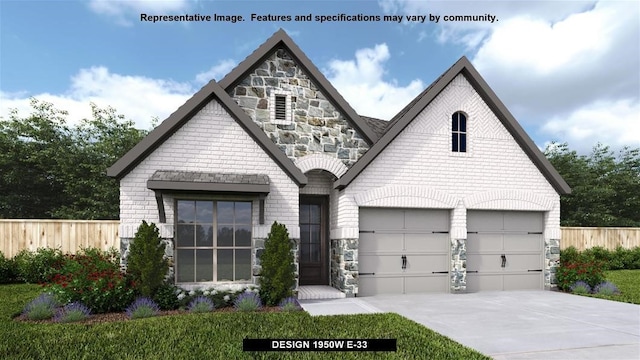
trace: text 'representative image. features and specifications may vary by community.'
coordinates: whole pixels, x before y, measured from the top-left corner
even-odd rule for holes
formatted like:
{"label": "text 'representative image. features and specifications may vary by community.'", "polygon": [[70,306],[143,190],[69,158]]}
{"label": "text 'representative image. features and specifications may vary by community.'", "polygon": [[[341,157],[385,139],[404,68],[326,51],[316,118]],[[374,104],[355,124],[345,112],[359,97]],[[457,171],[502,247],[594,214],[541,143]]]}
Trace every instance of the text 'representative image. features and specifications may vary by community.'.
{"label": "text 'representative image. features and specifications may vary by community.'", "polygon": [[253,13],[248,16],[243,15],[213,14],[167,14],[163,15],[140,13],[140,22],[162,23],[160,22],[227,22],[234,23],[247,21],[258,22],[316,22],[321,23],[344,22],[366,22],[421,23],[430,22],[434,23],[449,22],[486,22],[493,23],[498,21],[497,16],[492,14],[468,15],[441,15],[437,14],[399,15],[383,15],[349,14],[342,13],[336,14],[311,14],[289,15],[267,14],[257,14]]}

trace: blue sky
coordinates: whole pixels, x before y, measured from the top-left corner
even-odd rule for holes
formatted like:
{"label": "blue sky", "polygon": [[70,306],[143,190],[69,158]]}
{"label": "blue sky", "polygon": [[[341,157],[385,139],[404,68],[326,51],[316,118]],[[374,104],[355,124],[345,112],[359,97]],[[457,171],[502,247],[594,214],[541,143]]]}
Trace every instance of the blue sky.
{"label": "blue sky", "polygon": [[[551,141],[568,142],[572,149],[587,153],[598,141],[616,148],[623,146],[640,147],[640,1],[419,1],[397,0],[363,1],[230,1],[155,0],[25,1],[0,0],[0,116],[7,117],[10,109],[17,109],[23,117],[30,113],[29,98],[35,97],[69,112],[68,121],[72,123],[90,117],[90,101],[102,107],[111,106],[143,128],[149,128],[153,116],[162,120],[174,111],[210,79],[220,79],[276,31],[283,27],[359,114],[389,119],[463,55],[467,56],[540,148]],[[402,15],[427,15],[425,23],[361,22],[342,22],[250,21],[251,13],[262,15]],[[139,21],[141,13],[160,15],[202,14],[241,15],[247,20],[241,22],[187,22],[153,23]],[[486,15],[495,15],[499,21],[442,21],[445,15]],[[429,14],[442,17],[437,24],[429,21]]]}

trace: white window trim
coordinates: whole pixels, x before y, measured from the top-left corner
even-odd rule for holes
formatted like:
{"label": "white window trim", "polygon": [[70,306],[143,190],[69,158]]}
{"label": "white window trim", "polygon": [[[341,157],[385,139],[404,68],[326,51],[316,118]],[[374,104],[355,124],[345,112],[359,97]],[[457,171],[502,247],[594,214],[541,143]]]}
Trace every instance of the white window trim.
{"label": "white window trim", "polygon": [[[281,90],[272,90],[270,95],[269,102],[270,121],[275,124],[280,125],[288,125],[292,124],[292,97],[290,92]],[[286,110],[285,119],[276,119],[276,108],[275,110],[276,102],[276,95],[282,96],[286,96],[286,104],[285,102]]]}

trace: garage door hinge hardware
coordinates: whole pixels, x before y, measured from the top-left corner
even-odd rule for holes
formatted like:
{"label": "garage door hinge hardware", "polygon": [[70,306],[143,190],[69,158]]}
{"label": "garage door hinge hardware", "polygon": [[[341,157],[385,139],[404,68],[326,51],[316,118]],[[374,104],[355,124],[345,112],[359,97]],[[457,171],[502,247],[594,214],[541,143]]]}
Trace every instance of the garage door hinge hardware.
{"label": "garage door hinge hardware", "polygon": [[540,269],[537,269],[533,270],[529,269],[528,272],[541,272],[544,270]]}
{"label": "garage door hinge hardware", "polygon": [[544,233],[540,232],[529,232],[526,234],[540,234],[540,235]]}
{"label": "garage door hinge hardware", "polygon": [[467,232],[467,234],[478,234],[477,230],[476,232]]}
{"label": "garage door hinge hardware", "polygon": [[370,231],[366,230],[360,230],[359,233],[375,233],[375,231],[371,230]]}
{"label": "garage door hinge hardware", "polygon": [[432,274],[448,274],[448,271],[433,271]]}
{"label": "garage door hinge hardware", "polygon": [[407,261],[406,255],[402,255],[402,269],[404,270],[406,269]]}
{"label": "garage door hinge hardware", "polygon": [[468,271],[465,273],[478,273],[478,271]]}
{"label": "garage door hinge hardware", "polygon": [[437,234],[447,234],[450,232],[446,231],[432,231],[432,233]]}
{"label": "garage door hinge hardware", "polygon": [[372,272],[370,273],[359,273],[360,276],[365,275],[374,275],[376,274]]}

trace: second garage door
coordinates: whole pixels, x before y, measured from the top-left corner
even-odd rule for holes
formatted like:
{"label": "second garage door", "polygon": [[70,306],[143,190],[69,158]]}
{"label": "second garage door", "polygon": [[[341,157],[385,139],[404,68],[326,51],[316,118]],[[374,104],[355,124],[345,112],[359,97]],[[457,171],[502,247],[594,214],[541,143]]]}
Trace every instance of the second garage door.
{"label": "second garage door", "polygon": [[543,212],[507,211],[467,211],[467,291],[534,289],[543,289]]}
{"label": "second garage door", "polygon": [[429,292],[449,292],[449,279],[448,270],[450,265],[449,248],[449,210],[360,208],[360,235],[358,251],[359,273],[359,296],[382,294],[395,294]]}

